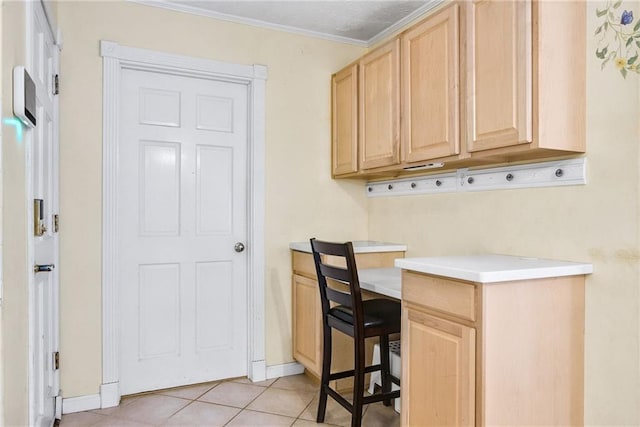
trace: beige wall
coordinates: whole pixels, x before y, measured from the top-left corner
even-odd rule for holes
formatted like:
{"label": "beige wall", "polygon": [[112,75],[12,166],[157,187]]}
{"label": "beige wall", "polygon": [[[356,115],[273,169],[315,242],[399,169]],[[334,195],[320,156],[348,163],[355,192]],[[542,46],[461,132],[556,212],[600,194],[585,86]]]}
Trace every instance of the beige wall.
{"label": "beige wall", "polygon": [[314,235],[336,238],[363,239],[367,233],[367,207],[362,185],[330,180],[330,74],[363,52],[360,48],[274,31],[260,29],[123,2],[60,2],[57,17],[64,34],[64,49],[61,56],[61,262],[61,335],[62,387],[65,397],[97,393],[101,380],[101,259],[102,64],[98,46],[101,38],[125,45],[243,64],[264,64],[268,66],[266,113],[266,353],[268,365],[291,362],[291,306],[289,241],[305,240]]}
{"label": "beige wall", "polygon": [[127,45],[244,64],[261,63],[270,67],[267,88],[267,177],[266,250],[267,364],[276,364],[290,361],[290,270],[287,243],[314,235],[339,239],[370,238],[408,243],[410,256],[474,253],[486,251],[594,262],[595,272],[587,282],[585,420],[589,424],[640,424],[637,403],[640,399],[639,340],[640,336],[639,265],[640,256],[639,199],[639,139],[640,87],[635,74],[624,80],[610,67],[602,71],[594,55],[595,3],[588,3],[588,124],[587,133],[589,182],[587,186],[375,199],[364,200],[362,184],[332,180],[329,176],[329,75],[362,53],[358,48],[155,9],[128,3],[62,3],[57,16],[65,37],[62,65],[61,126],[61,274],[62,386],[65,397],[97,393],[101,373],[100,267],[101,165],[101,60],[98,53],[98,40],[107,39]]}
{"label": "beige wall", "polygon": [[[407,256],[428,256],[490,252],[593,262],[595,273],[588,278],[586,292],[585,423],[592,425],[640,425],[639,321],[640,315],[638,286],[640,258],[638,193],[640,189],[638,169],[640,144],[638,121],[640,110],[639,75],[630,75],[624,80],[611,64],[603,72],[595,55],[596,45],[592,36],[596,27],[595,7],[602,7],[605,2],[588,2],[587,116],[588,182],[586,186],[369,199],[369,238],[405,242],[409,248]],[[634,15],[639,16],[640,9],[635,2]],[[625,8],[632,6],[625,1]]]}
{"label": "beige wall", "polygon": [[[0,424],[10,426],[28,424],[28,379],[27,375],[28,361],[28,303],[27,250],[25,238],[27,211],[25,195],[25,142],[17,142],[13,127],[3,125],[2,140],[2,183],[7,184],[2,187],[3,293],[1,312],[2,360],[2,387],[6,393],[4,397],[4,417],[0,420]],[[2,80],[2,117],[12,117],[12,67],[25,64],[25,10],[23,2],[2,2],[2,59],[1,70]]]}

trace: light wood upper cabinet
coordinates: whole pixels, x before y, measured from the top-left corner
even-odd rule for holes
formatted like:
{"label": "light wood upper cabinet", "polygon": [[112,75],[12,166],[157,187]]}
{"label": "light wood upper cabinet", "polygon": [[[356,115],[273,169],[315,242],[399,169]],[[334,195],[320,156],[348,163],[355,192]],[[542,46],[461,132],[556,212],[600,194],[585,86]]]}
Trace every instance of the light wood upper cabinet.
{"label": "light wood upper cabinet", "polygon": [[531,2],[527,0],[518,1],[490,0],[475,0],[467,5],[467,50],[468,82],[467,86],[469,139],[468,148],[470,152],[532,142],[532,47]]}
{"label": "light wood upper cabinet", "polygon": [[526,160],[585,152],[586,88],[586,36],[586,12],[585,1],[549,1],[529,0],[515,1],[493,0],[476,0],[464,4],[466,18],[462,36],[466,50],[464,54],[466,74],[466,129],[467,149],[472,158],[493,158],[498,161]]}
{"label": "light wood upper cabinet", "polygon": [[395,176],[407,169],[433,162],[443,162],[446,169],[567,156],[585,152],[586,112],[586,9],[584,1],[507,0],[467,0],[448,3],[386,44],[372,51],[333,77],[334,104],[333,176],[375,178]]}
{"label": "light wood upper cabinet", "polygon": [[358,172],[358,128],[357,124],[358,104],[358,67],[355,63],[332,76],[332,175],[336,176]]}
{"label": "light wood upper cabinet", "polygon": [[407,162],[418,162],[460,154],[460,147],[459,48],[459,5],[453,4],[412,28],[401,36],[401,56],[402,142],[403,160]]}
{"label": "light wood upper cabinet", "polygon": [[400,51],[398,38],[397,38],[364,56],[360,61],[359,80],[359,133],[360,169],[363,170],[399,164],[400,160],[399,139],[400,116],[399,105],[399,55]]}

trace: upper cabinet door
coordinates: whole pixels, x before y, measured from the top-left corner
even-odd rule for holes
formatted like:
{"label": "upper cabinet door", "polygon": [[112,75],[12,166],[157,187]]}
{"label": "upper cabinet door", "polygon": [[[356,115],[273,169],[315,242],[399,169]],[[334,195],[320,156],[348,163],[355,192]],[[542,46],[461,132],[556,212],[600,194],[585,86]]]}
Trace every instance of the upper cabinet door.
{"label": "upper cabinet door", "polygon": [[357,116],[358,112],[358,67],[356,63],[335,74],[332,79],[332,175],[336,176],[358,172],[358,160],[357,156],[358,138]]}
{"label": "upper cabinet door", "polygon": [[400,163],[399,148],[399,124],[400,120],[399,103],[399,40],[395,39],[389,43],[369,53],[360,60],[359,123],[360,135],[360,169],[366,169],[395,165]]}
{"label": "upper cabinet door", "polygon": [[404,161],[413,162],[433,159],[460,154],[459,70],[459,5],[454,4],[429,18],[425,21],[402,35],[402,144]]}
{"label": "upper cabinet door", "polygon": [[467,84],[468,98],[468,151],[472,152],[532,142],[532,75],[531,0],[512,1],[496,0],[474,0],[467,6],[467,65],[468,79]]}

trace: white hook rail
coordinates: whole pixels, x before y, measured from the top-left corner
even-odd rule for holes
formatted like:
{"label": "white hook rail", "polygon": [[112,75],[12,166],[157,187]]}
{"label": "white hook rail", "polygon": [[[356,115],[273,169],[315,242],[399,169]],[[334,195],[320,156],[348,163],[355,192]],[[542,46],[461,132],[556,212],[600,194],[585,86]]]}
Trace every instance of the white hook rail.
{"label": "white hook rail", "polygon": [[365,190],[369,197],[376,197],[439,193],[496,190],[507,189],[577,185],[586,185],[586,157],[574,159],[475,170],[465,169],[459,169],[453,172],[416,177],[366,183]]}

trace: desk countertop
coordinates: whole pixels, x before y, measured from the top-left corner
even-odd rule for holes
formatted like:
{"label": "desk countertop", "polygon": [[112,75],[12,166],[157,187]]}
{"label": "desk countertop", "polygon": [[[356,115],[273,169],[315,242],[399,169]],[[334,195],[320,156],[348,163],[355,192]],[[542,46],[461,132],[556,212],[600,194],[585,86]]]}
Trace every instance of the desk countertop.
{"label": "desk countertop", "polygon": [[401,268],[383,268],[361,269],[358,270],[358,276],[361,289],[363,289],[397,299],[401,299],[402,294],[401,277]]}
{"label": "desk countertop", "polygon": [[535,279],[589,274],[593,272],[593,264],[535,258],[489,254],[483,255],[453,256],[395,259],[395,266],[402,269],[456,279],[481,283],[488,283]]}
{"label": "desk countertop", "polygon": [[[365,253],[388,252],[406,251],[408,246],[401,244],[384,242],[374,241],[353,241],[354,253]],[[304,242],[292,242],[289,246],[291,250],[302,252],[311,253],[310,241]]]}

